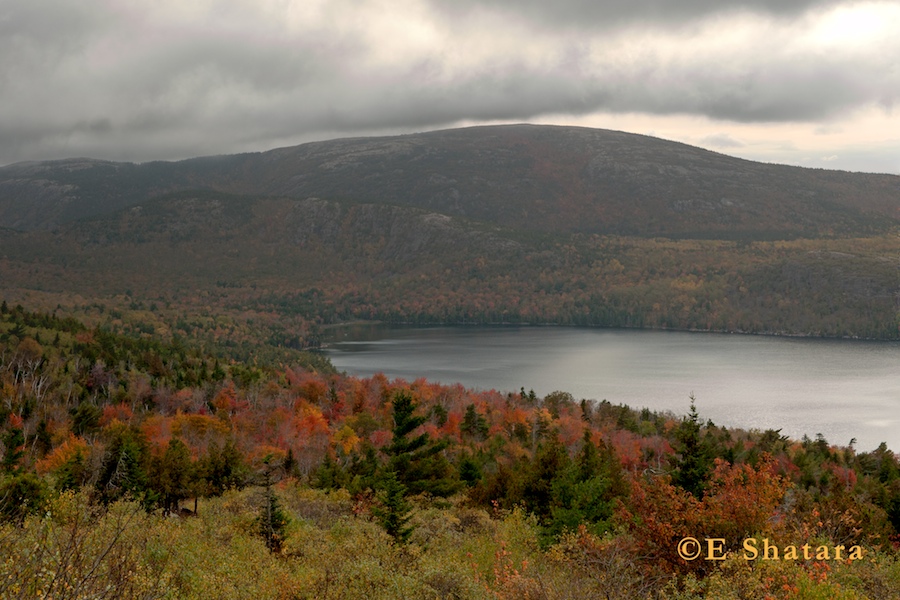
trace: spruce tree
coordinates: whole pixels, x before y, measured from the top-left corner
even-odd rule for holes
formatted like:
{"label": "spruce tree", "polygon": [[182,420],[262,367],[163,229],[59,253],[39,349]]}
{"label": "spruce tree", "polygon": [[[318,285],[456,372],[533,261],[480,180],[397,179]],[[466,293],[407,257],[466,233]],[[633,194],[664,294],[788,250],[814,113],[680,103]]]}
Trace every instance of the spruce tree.
{"label": "spruce tree", "polygon": [[480,441],[487,437],[488,429],[488,423],[484,416],[477,413],[476,408],[474,404],[468,404],[464,417],[460,427],[461,431]]}
{"label": "spruce tree", "polygon": [[109,443],[95,485],[95,490],[101,503],[108,504],[124,497],[131,497],[142,500],[148,510],[156,501],[156,495],[150,490],[148,472],[149,452],[147,443],[140,431],[123,425],[113,429]]}
{"label": "spruce tree", "polygon": [[405,498],[407,491],[405,487],[398,479],[394,471],[388,469],[382,476],[378,486],[379,490],[377,495],[380,505],[373,508],[373,512],[379,523],[392,538],[399,543],[406,543],[413,532],[414,528],[408,525],[411,518],[412,505]]}
{"label": "spruce tree", "polygon": [[483,476],[479,463],[472,457],[468,455],[464,455],[460,461],[459,466],[459,472],[460,478],[468,487],[473,487],[481,481]]}
{"label": "spruce tree", "polygon": [[154,461],[153,478],[153,488],[158,494],[161,507],[167,512],[177,512],[181,501],[190,496],[194,486],[194,471],[188,447],[179,438],[171,438],[164,453]]}
{"label": "spruce tree", "polygon": [[246,483],[248,476],[247,469],[244,464],[242,455],[235,445],[234,440],[229,438],[221,448],[215,443],[210,445],[208,452],[198,467],[202,477],[205,496],[219,496],[229,489],[242,489]]}
{"label": "spruce tree", "polygon": [[24,448],[25,438],[21,427],[11,427],[2,435],[2,444],[4,448],[4,452],[2,462],[0,462],[0,469],[5,472],[15,474],[20,473],[20,462],[24,454]]}
{"label": "spruce tree", "polygon": [[601,442],[599,449],[593,442],[590,428],[585,428],[581,448],[572,463],[553,478],[552,485],[552,498],[550,513],[543,531],[542,542],[553,543],[566,530],[573,531],[583,524],[594,534],[600,534],[609,529],[613,510],[613,498],[625,493],[620,462],[614,451]]}
{"label": "spruce tree", "polygon": [[451,495],[460,489],[461,484],[453,468],[441,452],[448,446],[447,442],[434,442],[424,433],[412,437],[413,432],[427,420],[425,416],[413,416],[417,406],[411,394],[400,391],[393,397],[393,440],[384,451],[390,456],[387,470],[394,472],[398,481],[406,488],[409,494],[427,493],[432,495],[445,497]]}
{"label": "spruce tree", "polygon": [[698,498],[702,496],[713,462],[707,444],[700,436],[701,424],[693,395],[691,395],[690,411],[688,417],[682,421],[675,433],[676,439],[676,454],[673,464],[673,482]]}
{"label": "spruce tree", "polygon": [[524,474],[524,478],[521,482],[521,498],[527,508],[545,522],[549,516],[554,499],[553,482],[570,467],[571,461],[564,446],[561,442],[557,430],[551,430],[546,439],[542,441]]}
{"label": "spruce tree", "polygon": [[268,549],[274,553],[280,552],[289,521],[288,515],[283,511],[272,486],[272,476],[275,469],[271,455],[263,459],[264,467],[264,498],[257,521],[259,534],[263,537]]}
{"label": "spruce tree", "polygon": [[38,512],[42,507],[48,496],[47,486],[41,478],[34,473],[18,472],[12,475],[0,478],[0,522],[5,521],[15,522],[21,525],[27,515]]}

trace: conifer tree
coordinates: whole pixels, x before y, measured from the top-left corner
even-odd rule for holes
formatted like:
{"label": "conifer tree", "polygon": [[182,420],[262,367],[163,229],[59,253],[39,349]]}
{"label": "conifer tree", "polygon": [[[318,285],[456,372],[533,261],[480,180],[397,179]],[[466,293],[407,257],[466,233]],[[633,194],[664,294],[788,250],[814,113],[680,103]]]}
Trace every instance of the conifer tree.
{"label": "conifer tree", "polygon": [[480,467],[477,461],[472,457],[468,455],[464,455],[460,461],[459,466],[459,472],[460,478],[467,486],[472,487],[478,484],[482,479],[483,475]]}
{"label": "conifer tree", "polygon": [[101,502],[107,504],[127,496],[131,496],[142,500],[148,509],[155,504],[156,495],[150,491],[148,472],[148,462],[149,454],[146,441],[140,432],[123,425],[111,431],[112,438],[107,448],[95,486]]}
{"label": "conifer tree", "polygon": [[425,416],[413,416],[417,406],[412,395],[407,392],[398,392],[393,399],[393,439],[384,451],[390,456],[386,470],[394,472],[397,479],[406,489],[409,494],[427,493],[436,496],[448,496],[460,489],[461,484],[452,467],[441,452],[448,446],[447,442],[433,442],[425,432],[416,436],[410,435],[427,420]]}
{"label": "conifer tree", "polygon": [[551,430],[546,439],[542,441],[524,476],[522,483],[522,493],[521,497],[527,508],[543,520],[549,517],[553,500],[553,481],[569,468],[571,461],[565,448],[562,444],[556,430]]}
{"label": "conifer tree", "polygon": [[552,501],[544,532],[544,542],[553,542],[566,530],[574,531],[584,523],[592,533],[598,534],[608,530],[615,496],[625,494],[620,462],[614,451],[602,443],[599,449],[593,442],[590,428],[585,428],[581,448],[575,458],[566,468],[555,476],[552,482]]}
{"label": "conifer tree", "polygon": [[326,453],[323,461],[316,470],[310,482],[312,487],[320,489],[333,490],[341,487],[345,487],[345,479],[343,471],[337,463],[335,462],[330,453]]}
{"label": "conifer tree", "polygon": [[488,423],[484,416],[478,413],[474,404],[468,404],[460,429],[463,432],[480,441],[486,438],[488,431]]}
{"label": "conifer tree", "polygon": [[711,471],[713,462],[707,445],[700,435],[701,424],[693,395],[691,395],[690,411],[688,417],[682,421],[675,433],[677,442],[675,458],[673,462],[673,483],[687,491],[697,498],[701,497],[705,489],[707,480]]}
{"label": "conifer tree", "polygon": [[235,445],[234,440],[229,438],[221,448],[213,442],[199,467],[205,489],[205,496],[219,496],[227,490],[243,488],[247,480],[247,469],[244,464],[242,455]]}
{"label": "conifer tree", "polygon": [[20,471],[20,467],[19,463],[24,455],[24,445],[25,441],[22,427],[12,426],[2,435],[2,443],[4,450],[2,462],[0,462],[0,467],[5,472],[15,474]]}
{"label": "conifer tree", "polygon": [[264,468],[264,499],[257,522],[260,535],[264,538],[267,548],[274,553],[280,552],[289,520],[288,516],[283,510],[274,492],[272,484],[272,476],[275,469],[271,455],[263,458]]}
{"label": "conifer tree", "polygon": [[189,449],[179,438],[171,438],[162,456],[155,460],[153,475],[153,487],[160,497],[160,504],[166,512],[177,511],[181,501],[190,496],[192,491],[193,471]]}
{"label": "conifer tree", "polygon": [[21,523],[28,514],[37,512],[43,505],[48,495],[46,485],[40,477],[33,473],[23,472],[18,472],[14,474],[0,478],[0,520],[4,520]]}
{"label": "conifer tree", "polygon": [[405,498],[407,491],[405,487],[398,479],[395,471],[389,470],[383,474],[379,483],[379,491],[377,497],[381,505],[373,508],[373,512],[379,523],[390,536],[399,543],[406,543],[413,532],[414,528],[408,525],[411,518],[411,505]]}

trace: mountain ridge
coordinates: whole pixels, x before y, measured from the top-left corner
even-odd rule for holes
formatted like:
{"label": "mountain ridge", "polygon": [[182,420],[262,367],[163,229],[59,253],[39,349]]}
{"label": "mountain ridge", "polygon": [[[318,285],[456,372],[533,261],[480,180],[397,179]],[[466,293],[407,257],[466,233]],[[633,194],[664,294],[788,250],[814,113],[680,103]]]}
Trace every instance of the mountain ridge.
{"label": "mountain ridge", "polygon": [[[0,290],[10,300],[45,298],[43,307],[92,304],[117,313],[139,312],[138,332],[152,328],[196,334],[186,323],[206,323],[211,311],[248,324],[233,330],[203,329],[218,344],[222,335],[236,344],[315,346],[318,326],[358,320],[416,323],[537,323],[891,339],[900,338],[900,177],[859,175],[760,164],[643,136],[582,128],[523,126],[495,126],[400,136],[319,142],[265,152],[140,165],[80,159],[0,169]],[[151,327],[141,306],[157,306]]]}
{"label": "mountain ridge", "polygon": [[176,162],[124,163],[86,159],[22,163],[0,168],[0,226],[24,230],[47,229],[82,218],[106,214],[176,191],[203,190],[250,196],[316,197],[413,206],[452,216],[533,231],[675,237],[747,237],[754,239],[878,234],[900,223],[900,176],[863,174],[758,163],[675,142],[624,132],[564,126],[498,125],[379,137],[351,138],[315,142],[256,153],[199,157]]}

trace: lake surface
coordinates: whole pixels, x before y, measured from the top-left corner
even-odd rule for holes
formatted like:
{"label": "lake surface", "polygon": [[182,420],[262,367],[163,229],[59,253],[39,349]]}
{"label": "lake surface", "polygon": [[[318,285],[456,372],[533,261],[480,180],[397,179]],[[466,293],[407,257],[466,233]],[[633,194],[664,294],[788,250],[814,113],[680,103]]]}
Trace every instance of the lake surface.
{"label": "lake surface", "polygon": [[420,378],[484,390],[517,391],[523,387],[542,395],[558,390],[570,392],[577,399],[588,398],[686,415],[693,392],[701,417],[729,427],[777,429],[794,438],[823,434],[830,443],[846,445],[855,437],[859,451],[871,450],[884,440],[893,451],[900,451],[900,343],[732,335],[724,334],[545,327],[475,327],[397,328],[370,326],[339,330],[325,351],[335,366],[349,374],[368,377],[380,371],[390,378]]}

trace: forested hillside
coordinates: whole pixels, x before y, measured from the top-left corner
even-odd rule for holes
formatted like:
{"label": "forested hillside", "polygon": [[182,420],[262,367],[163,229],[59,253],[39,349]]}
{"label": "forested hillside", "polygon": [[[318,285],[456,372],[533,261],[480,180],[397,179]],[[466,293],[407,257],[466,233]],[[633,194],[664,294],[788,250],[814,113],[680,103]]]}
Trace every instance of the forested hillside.
{"label": "forested hillside", "polygon": [[[561,390],[541,398],[523,389],[479,392],[417,380],[358,379],[333,373],[326,364],[300,352],[247,362],[234,359],[240,348],[202,338],[161,336],[136,330],[115,334],[110,318],[97,325],[4,303],[0,307],[0,592],[3,598],[55,597],[302,598],[520,598],[649,597],[896,598],[900,591],[896,544],[900,520],[900,462],[884,445],[866,454],[830,445],[825,439],[788,440],[777,431],[732,431],[702,419],[702,399],[684,399],[684,415],[658,413],[575,398]],[[724,560],[684,559],[684,537],[723,540],[712,554]]]}
{"label": "forested hillside", "polygon": [[[184,193],[127,210],[111,217],[67,225],[52,232],[10,232],[0,240],[0,265],[6,297],[43,308],[75,311],[92,304],[123,315],[145,330],[190,334],[211,316],[239,323],[252,318],[256,325],[239,329],[257,344],[315,346],[321,326],[359,319],[403,323],[505,323],[657,328],[897,339],[900,239],[893,233],[877,237],[776,241],[675,240],[577,234],[537,235],[405,207],[320,200],[267,199]],[[231,335],[233,326],[215,335]]]}
{"label": "forested hillside", "polygon": [[[900,177],[821,171],[754,163],[648,137],[607,131],[562,127],[508,126],[475,128],[396,137],[337,140],[260,153],[138,165],[78,159],[0,167],[0,225],[8,227],[0,238],[0,288],[8,299],[38,308],[84,314],[86,305],[123,315],[123,325],[166,334],[230,336],[230,344],[274,350],[315,346],[322,326],[358,319],[410,323],[506,323],[659,328],[887,339],[897,339],[900,279]],[[209,318],[228,320],[232,325],[200,331]]]}
{"label": "forested hillside", "polygon": [[620,132],[572,127],[512,125],[449,130],[394,137],[342,139],[258,153],[200,158],[172,163],[154,162],[140,165],[83,159],[18,164],[0,168],[0,226],[22,229],[45,229],[86,217],[103,216],[180,190],[214,191],[228,194],[303,199],[315,197],[356,202],[401,205],[518,230],[541,232],[739,239],[776,239],[841,235],[853,237],[882,233],[900,223],[900,176],[835,172],[750,162],[670,141]]}

